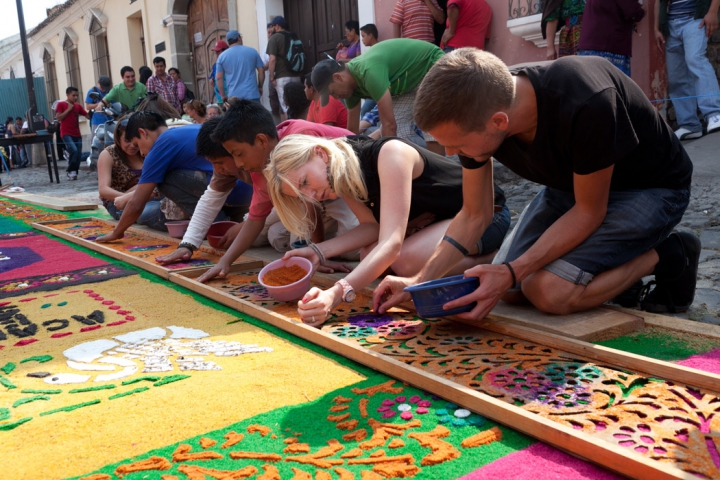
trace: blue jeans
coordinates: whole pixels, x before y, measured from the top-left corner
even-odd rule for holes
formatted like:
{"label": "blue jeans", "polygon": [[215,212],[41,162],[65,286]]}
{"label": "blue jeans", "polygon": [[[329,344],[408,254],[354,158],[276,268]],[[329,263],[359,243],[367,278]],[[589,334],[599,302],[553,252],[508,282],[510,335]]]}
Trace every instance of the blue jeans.
{"label": "blue jeans", "polygon": [[62,138],[64,142],[66,150],[69,152],[69,158],[67,172],[78,172],[81,160],[82,150],[82,137],[75,137],[68,135],[64,135]]}
{"label": "blue jeans", "polygon": [[[167,231],[167,227],[165,225],[166,219],[164,214],[161,210],[160,199],[153,199],[146,204],[142,213],[135,223],[150,227],[150,228],[162,231]],[[122,210],[119,210],[115,205],[113,201],[110,201],[104,206],[108,212],[115,220],[119,220],[122,215]]]}
{"label": "blue jeans", "polygon": [[[610,191],[606,216],[601,226],[579,245],[558,259],[549,263],[544,269],[574,284],[587,285],[596,275],[618,267],[651,250],[670,235],[673,229],[680,221],[688,205],[690,193],[688,189],[675,190],[657,188],[641,190]],[[575,204],[575,194],[545,187],[527,206],[514,231],[508,238],[509,249],[504,259],[496,257],[493,263],[515,260],[533,246],[540,236]]]}
{"label": "blue jeans", "polygon": [[715,95],[695,98],[673,100],[674,106],[679,127],[688,129],[693,132],[701,132],[703,127],[697,115],[698,108],[705,119],[711,116],[720,114],[720,90],[715,72],[706,55],[708,39],[705,35],[705,27],[698,28],[703,19],[693,19],[691,15],[676,18],[670,17],[669,22],[669,33],[665,43],[669,95],[671,99],[682,97],[691,97],[701,95]]}

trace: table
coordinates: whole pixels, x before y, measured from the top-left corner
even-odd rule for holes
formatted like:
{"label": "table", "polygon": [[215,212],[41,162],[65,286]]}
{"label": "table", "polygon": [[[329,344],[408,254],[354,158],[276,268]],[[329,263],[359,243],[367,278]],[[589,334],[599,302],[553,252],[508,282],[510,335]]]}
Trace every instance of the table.
{"label": "table", "polygon": [[[52,145],[55,136],[51,134],[44,134],[42,135],[31,135],[17,136],[10,138],[0,138],[0,147],[9,147],[22,145],[35,144],[39,143],[44,144],[49,141]],[[47,160],[48,166],[48,171],[50,178],[50,182],[53,183],[52,167],[53,165],[55,175],[56,183],[59,183],[59,177],[56,154],[55,153],[55,149],[51,147],[52,157],[52,166],[51,163],[50,159]]]}

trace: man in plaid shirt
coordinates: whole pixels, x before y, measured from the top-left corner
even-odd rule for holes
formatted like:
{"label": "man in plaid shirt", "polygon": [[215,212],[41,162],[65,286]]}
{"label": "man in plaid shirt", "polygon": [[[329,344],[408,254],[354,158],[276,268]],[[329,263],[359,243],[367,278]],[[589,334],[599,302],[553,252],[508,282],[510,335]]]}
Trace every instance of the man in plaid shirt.
{"label": "man in plaid shirt", "polygon": [[148,92],[154,92],[158,94],[169,103],[181,114],[182,110],[180,101],[178,96],[176,83],[171,76],[166,73],[166,63],[164,58],[158,56],[153,59],[153,63],[155,68],[155,72],[148,80],[146,85]]}

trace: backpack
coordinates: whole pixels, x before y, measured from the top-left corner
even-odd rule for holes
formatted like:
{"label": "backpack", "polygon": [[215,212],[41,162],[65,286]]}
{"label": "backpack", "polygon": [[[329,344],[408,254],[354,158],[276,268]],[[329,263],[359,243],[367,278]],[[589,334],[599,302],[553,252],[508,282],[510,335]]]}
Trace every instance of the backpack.
{"label": "backpack", "polygon": [[300,73],[304,71],[305,67],[305,57],[304,48],[301,40],[292,32],[278,32],[284,35],[285,41],[285,55],[289,68],[294,72]]}

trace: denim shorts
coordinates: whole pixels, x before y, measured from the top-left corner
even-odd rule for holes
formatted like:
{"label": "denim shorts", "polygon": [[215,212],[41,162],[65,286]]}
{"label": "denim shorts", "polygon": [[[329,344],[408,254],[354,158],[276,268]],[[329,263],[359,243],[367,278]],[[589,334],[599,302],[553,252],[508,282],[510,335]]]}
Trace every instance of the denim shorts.
{"label": "denim shorts", "polygon": [[[656,188],[642,190],[610,191],[606,215],[600,227],[578,246],[558,259],[546,265],[544,269],[576,285],[587,285],[596,275],[618,267],[651,250],[669,236],[675,226],[680,222],[689,202],[690,193],[689,189],[676,190]],[[528,205],[513,233],[508,237],[509,247],[504,258],[496,258],[493,263],[515,260],[527,251],[543,233],[575,204],[574,194],[546,187]]]}
{"label": "denim shorts", "polygon": [[492,222],[485,230],[481,238],[477,243],[478,249],[478,255],[484,255],[499,249],[508,230],[511,222],[511,217],[507,205],[504,205],[500,211],[494,213]]}

